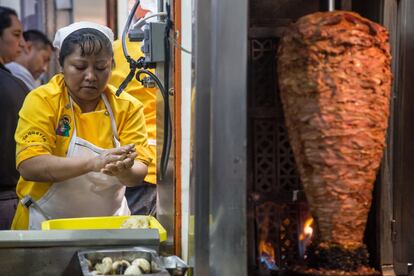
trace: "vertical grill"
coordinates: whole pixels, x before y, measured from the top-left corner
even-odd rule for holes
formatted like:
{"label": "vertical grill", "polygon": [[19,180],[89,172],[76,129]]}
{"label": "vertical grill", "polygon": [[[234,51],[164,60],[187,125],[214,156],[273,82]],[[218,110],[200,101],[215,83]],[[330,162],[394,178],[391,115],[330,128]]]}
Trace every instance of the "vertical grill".
{"label": "vertical grill", "polygon": [[[305,242],[299,239],[305,222],[309,217],[309,209],[302,188],[288,137],[278,90],[276,66],[276,58],[278,43],[287,25],[303,15],[328,9],[327,1],[309,0],[252,0],[249,5],[249,24],[248,75],[249,79],[248,100],[248,162],[249,174],[248,193],[249,269],[250,275],[282,275],[296,265],[302,263],[305,252]],[[267,263],[263,256],[263,243],[272,248],[274,256],[274,265]],[[336,3],[339,9],[349,9],[352,1],[342,0]],[[371,235],[369,246],[374,255],[377,247],[375,235]],[[376,230],[375,209],[370,218],[369,231]],[[378,256],[374,256],[373,261],[378,260]]]}

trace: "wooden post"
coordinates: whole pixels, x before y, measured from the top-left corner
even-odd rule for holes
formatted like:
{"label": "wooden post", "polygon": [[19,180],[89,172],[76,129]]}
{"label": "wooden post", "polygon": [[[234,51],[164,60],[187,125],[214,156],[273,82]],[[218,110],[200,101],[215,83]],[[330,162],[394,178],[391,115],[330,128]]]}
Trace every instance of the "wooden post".
{"label": "wooden post", "polygon": [[[174,121],[175,145],[175,212],[174,254],[181,257],[181,240],[182,218],[181,205],[182,201],[181,198],[182,194],[181,183],[181,142],[182,138],[181,127],[181,48],[174,46],[175,42],[170,44],[174,47],[174,74],[174,103],[175,117]],[[174,16],[173,37],[176,40],[178,45],[181,45],[181,0],[173,0],[173,18]]]}

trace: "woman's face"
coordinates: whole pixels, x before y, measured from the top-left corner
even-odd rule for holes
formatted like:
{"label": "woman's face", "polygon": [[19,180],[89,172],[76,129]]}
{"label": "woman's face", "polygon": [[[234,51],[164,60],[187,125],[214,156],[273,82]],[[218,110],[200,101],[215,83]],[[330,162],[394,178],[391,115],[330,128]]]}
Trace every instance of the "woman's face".
{"label": "woman's face", "polygon": [[81,106],[95,103],[96,106],[101,94],[104,90],[110,77],[112,65],[112,54],[102,49],[98,54],[94,54],[87,56],[82,56],[80,47],[76,45],[75,51],[66,57],[63,64],[63,71],[65,82],[73,99]]}
{"label": "woman's face", "polygon": [[22,26],[20,22],[15,15],[10,15],[11,22],[11,26],[3,30],[2,34],[0,37],[0,58],[3,63],[7,63],[12,61],[21,53],[23,48],[25,44],[22,34]]}

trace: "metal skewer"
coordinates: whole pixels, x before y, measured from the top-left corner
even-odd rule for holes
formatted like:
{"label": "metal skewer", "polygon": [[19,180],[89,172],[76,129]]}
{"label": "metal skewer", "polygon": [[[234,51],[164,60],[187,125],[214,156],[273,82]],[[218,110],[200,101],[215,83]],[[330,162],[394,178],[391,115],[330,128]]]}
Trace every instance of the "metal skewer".
{"label": "metal skewer", "polygon": [[328,0],[328,10],[330,11],[334,11],[335,9],[335,0]]}

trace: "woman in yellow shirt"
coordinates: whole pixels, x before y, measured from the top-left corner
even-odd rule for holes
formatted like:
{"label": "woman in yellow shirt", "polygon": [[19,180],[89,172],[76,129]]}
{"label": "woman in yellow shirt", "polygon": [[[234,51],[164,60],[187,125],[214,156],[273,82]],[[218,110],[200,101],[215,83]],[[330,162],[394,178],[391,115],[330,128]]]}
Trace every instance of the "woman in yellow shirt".
{"label": "woman in yellow shirt", "polygon": [[17,193],[20,199],[30,197],[37,203],[30,205],[19,204],[11,229],[40,229],[42,221],[47,219],[115,215],[128,215],[129,211],[124,195],[126,186],[135,186],[145,178],[150,160],[147,147],[147,135],[142,103],[125,93],[116,98],[114,87],[108,85],[113,61],[113,53],[112,49],[113,35],[111,30],[104,26],[89,22],[77,22],[57,31],[53,45],[60,49],[59,62],[63,71],[51,79],[49,83],[34,90],[28,95],[19,114],[19,121],[15,136],[17,145],[16,154],[16,164],[21,176],[17,186]]}

